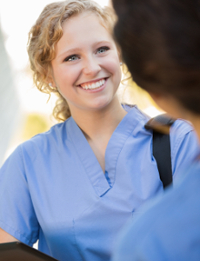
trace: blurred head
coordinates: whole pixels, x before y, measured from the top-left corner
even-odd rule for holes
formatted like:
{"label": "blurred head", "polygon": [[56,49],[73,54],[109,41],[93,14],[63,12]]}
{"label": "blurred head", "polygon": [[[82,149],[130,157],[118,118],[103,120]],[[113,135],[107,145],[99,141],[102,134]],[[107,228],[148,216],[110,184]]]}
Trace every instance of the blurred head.
{"label": "blurred head", "polygon": [[[116,12],[118,19],[114,29],[114,33],[117,40],[121,47],[123,59],[132,75],[133,79],[138,85],[146,90],[155,97],[157,96],[173,98],[180,106],[189,111],[196,114],[200,114],[200,0],[142,0],[113,0],[113,6]],[[164,106],[166,111],[170,111]]]}
{"label": "blurred head", "polygon": [[59,120],[64,120],[68,118],[71,114],[67,103],[65,99],[59,92],[56,86],[49,84],[53,82],[52,62],[56,56],[56,50],[57,44],[63,35],[63,26],[67,20],[79,14],[86,12],[90,12],[96,15],[99,19],[103,26],[107,29],[110,34],[112,34],[113,24],[114,26],[115,17],[111,9],[107,7],[103,8],[101,7],[95,2],[88,0],[69,0],[67,1],[57,2],[47,5],[42,12],[37,20],[35,24],[31,29],[29,35],[28,52],[32,71],[33,69],[33,74],[34,82],[39,90],[50,94],[52,92],[56,93],[59,97],[53,113],[55,118]]}

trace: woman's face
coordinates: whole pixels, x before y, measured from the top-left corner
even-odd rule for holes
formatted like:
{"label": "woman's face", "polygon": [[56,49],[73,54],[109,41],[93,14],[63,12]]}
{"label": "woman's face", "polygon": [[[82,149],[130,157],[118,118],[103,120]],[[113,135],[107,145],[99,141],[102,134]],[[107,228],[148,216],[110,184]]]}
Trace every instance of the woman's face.
{"label": "woman's face", "polygon": [[113,101],[121,79],[121,74],[120,63],[117,49],[113,39],[108,31],[100,22],[98,17],[90,12],[86,12],[72,17],[65,21],[63,25],[63,35],[57,44],[56,49],[56,54],[55,58],[52,62],[54,84],[62,95],[68,102],[72,115],[74,110],[98,110],[103,108]]}

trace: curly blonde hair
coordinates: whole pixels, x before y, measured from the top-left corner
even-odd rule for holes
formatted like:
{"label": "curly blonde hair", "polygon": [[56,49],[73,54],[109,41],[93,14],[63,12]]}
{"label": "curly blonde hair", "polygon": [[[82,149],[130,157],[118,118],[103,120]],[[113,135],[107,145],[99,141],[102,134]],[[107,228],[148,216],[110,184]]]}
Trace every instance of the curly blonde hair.
{"label": "curly blonde hair", "polygon": [[48,93],[50,96],[53,91],[59,97],[53,110],[53,116],[59,121],[64,121],[71,116],[71,113],[67,102],[62,96],[59,92],[58,89],[48,84],[52,79],[52,69],[51,62],[55,57],[55,47],[57,43],[61,38],[63,34],[62,23],[74,15],[80,14],[80,13],[88,11],[95,13],[99,17],[101,22],[103,26],[107,28],[110,32],[112,34],[114,23],[116,19],[115,14],[111,8],[107,7],[103,7],[99,6],[96,2],[89,0],[67,0],[65,1],[52,3],[46,6],[40,15],[35,24],[31,29],[29,33],[29,38],[27,51],[29,56],[30,64],[31,68],[33,72],[33,79],[34,83],[41,92]]}

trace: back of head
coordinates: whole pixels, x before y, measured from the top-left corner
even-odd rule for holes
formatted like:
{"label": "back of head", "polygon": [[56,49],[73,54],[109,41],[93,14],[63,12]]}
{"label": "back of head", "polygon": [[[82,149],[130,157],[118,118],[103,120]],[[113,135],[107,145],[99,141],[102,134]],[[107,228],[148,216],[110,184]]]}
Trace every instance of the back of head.
{"label": "back of head", "polygon": [[131,73],[134,80],[143,88],[151,92],[164,94],[168,93],[174,96],[184,106],[191,111],[200,114],[200,1],[198,0],[113,0],[113,5],[118,17],[118,21],[115,27],[114,31],[116,38],[122,49],[122,55]]}
{"label": "back of head", "polygon": [[91,12],[97,15],[104,26],[111,32],[113,28],[114,22],[114,13],[111,9],[107,7],[103,8],[95,2],[91,0],[68,0],[64,1],[52,3],[46,6],[38,18],[35,24],[31,29],[29,33],[28,52],[31,68],[33,71],[33,76],[34,82],[38,89],[43,92],[49,93],[53,92],[57,94],[59,98],[53,112],[54,116],[57,120],[63,120],[67,119],[70,115],[70,111],[68,105],[66,101],[60,94],[57,89],[48,84],[51,82],[52,76],[52,71],[51,62],[55,56],[55,48],[57,43],[61,38],[63,34],[62,24],[68,19],[73,16],[79,14],[83,12]]}

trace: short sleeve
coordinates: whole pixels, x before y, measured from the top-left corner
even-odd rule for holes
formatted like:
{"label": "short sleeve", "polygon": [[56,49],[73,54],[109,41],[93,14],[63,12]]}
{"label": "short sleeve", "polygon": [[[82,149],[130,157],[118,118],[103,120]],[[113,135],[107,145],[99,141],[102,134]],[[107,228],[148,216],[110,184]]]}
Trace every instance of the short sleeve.
{"label": "short sleeve", "polygon": [[21,146],[19,146],[5,162],[0,170],[0,227],[8,233],[22,242],[31,246],[37,241],[38,237],[39,226],[32,203],[27,182],[26,175],[24,168],[23,160],[21,152]]}
{"label": "short sleeve", "polygon": [[197,137],[195,132],[192,126],[187,122],[183,120],[176,120],[174,124],[171,129],[170,137],[171,147],[172,172],[175,178],[178,173],[181,173],[181,169],[186,165],[190,164],[192,162],[199,152],[199,145]]}

